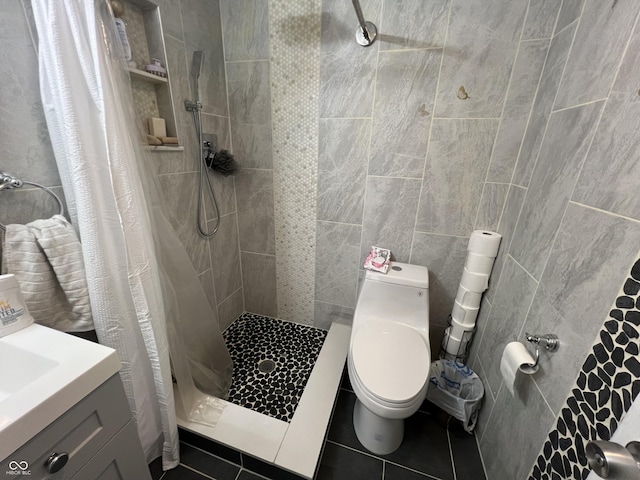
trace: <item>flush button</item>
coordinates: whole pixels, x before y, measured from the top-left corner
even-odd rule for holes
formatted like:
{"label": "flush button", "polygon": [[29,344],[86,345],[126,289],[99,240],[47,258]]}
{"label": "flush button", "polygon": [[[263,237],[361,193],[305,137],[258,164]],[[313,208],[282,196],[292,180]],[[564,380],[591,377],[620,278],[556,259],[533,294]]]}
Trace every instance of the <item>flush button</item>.
{"label": "flush button", "polygon": [[395,265],[391,267],[393,269],[391,270],[398,271],[402,271],[402,267],[398,266],[395,266]]}

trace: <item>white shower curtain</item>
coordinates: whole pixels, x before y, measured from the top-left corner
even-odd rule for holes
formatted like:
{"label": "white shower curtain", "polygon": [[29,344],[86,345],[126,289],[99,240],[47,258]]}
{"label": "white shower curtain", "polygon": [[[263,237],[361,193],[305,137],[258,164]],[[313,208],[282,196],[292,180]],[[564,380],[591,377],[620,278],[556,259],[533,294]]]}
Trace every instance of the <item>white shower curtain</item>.
{"label": "white shower curtain", "polygon": [[230,383],[232,364],[213,315],[184,249],[162,213],[158,192],[153,189],[153,173],[145,169],[138,131],[132,122],[131,95],[109,8],[104,0],[32,0],[39,40],[40,85],[43,105],[70,216],[81,237],[96,331],[100,342],[117,350],[122,364],[121,377],[148,461],[162,454],[164,470],[179,463],[179,448],[172,383],[172,367],[181,389],[181,399],[188,412],[213,402],[198,397],[199,405],[189,403],[195,396],[194,381],[201,391],[223,397]]}

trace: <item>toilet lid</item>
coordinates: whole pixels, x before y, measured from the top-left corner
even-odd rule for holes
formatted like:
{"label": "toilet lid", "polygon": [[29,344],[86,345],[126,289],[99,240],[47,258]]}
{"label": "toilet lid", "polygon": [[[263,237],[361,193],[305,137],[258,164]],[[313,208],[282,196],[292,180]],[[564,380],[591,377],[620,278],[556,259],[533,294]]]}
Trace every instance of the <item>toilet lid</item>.
{"label": "toilet lid", "polygon": [[353,363],[358,376],[368,391],[374,395],[386,401],[400,403],[408,401],[418,395],[423,388],[427,380],[430,366],[430,354],[421,334],[414,329],[405,325],[380,321],[370,321],[357,332],[353,342],[351,351]]}

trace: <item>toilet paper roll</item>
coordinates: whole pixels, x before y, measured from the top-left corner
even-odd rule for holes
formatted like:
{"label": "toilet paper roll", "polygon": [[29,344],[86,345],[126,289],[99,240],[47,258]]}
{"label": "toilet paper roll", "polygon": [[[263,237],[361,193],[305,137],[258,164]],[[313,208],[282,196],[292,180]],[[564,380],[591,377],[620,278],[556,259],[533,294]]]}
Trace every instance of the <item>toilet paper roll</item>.
{"label": "toilet paper roll", "polygon": [[459,286],[455,301],[463,307],[478,308],[481,302],[482,294],[481,292],[473,292],[461,286]]}
{"label": "toilet paper roll", "polygon": [[460,357],[464,356],[467,346],[471,338],[470,334],[465,335],[466,332],[460,332],[460,336],[455,335],[455,333],[452,328],[454,327],[448,327],[445,331],[442,344],[444,348],[446,353]]}
{"label": "toilet paper roll", "polygon": [[451,317],[452,315],[452,325],[459,325],[462,329],[467,330],[474,329],[479,310],[479,306],[475,308],[469,307],[465,307],[454,301]]}
{"label": "toilet paper roll", "polygon": [[465,268],[471,272],[485,274],[489,275],[491,273],[495,259],[495,257],[491,257],[470,252],[467,255],[464,268]]}
{"label": "toilet paper roll", "polygon": [[488,287],[489,274],[482,274],[471,272],[465,268],[460,282],[460,286],[472,292],[481,293],[485,291]]}
{"label": "toilet paper roll", "polygon": [[471,233],[467,250],[473,253],[490,257],[496,257],[502,236],[498,233],[484,230],[476,230]]}
{"label": "toilet paper roll", "polygon": [[514,387],[518,371],[527,374],[533,374],[539,369],[530,367],[535,363],[535,360],[523,344],[519,342],[510,342],[505,348],[502,355],[500,366],[500,370],[504,380],[505,384],[513,397],[514,393]]}

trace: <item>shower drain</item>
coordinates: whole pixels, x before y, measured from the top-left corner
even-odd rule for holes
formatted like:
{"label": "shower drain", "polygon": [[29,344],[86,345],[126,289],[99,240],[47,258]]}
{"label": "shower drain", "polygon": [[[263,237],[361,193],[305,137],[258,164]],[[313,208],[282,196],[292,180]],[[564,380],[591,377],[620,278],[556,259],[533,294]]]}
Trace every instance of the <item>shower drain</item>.
{"label": "shower drain", "polygon": [[268,373],[272,372],[275,368],[276,364],[273,360],[267,359],[263,360],[258,363],[258,367],[259,371],[264,373]]}

